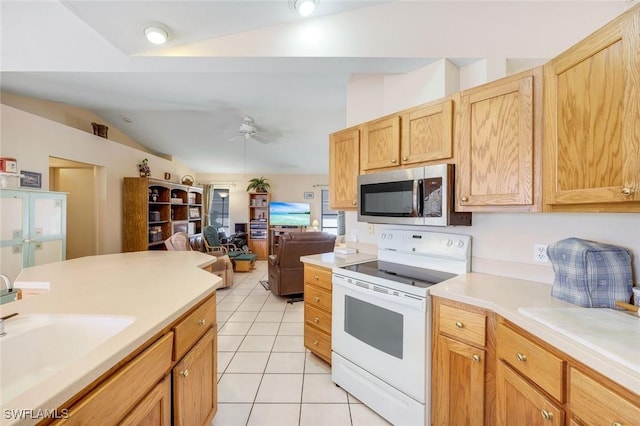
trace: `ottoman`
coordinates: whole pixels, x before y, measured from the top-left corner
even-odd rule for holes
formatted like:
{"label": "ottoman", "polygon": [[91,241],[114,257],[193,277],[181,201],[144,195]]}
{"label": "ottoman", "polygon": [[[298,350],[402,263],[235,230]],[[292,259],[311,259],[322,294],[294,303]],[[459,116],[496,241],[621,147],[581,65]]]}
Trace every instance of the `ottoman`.
{"label": "ottoman", "polygon": [[248,272],[255,267],[255,262],[258,256],[254,254],[242,254],[232,259],[235,263],[235,272]]}

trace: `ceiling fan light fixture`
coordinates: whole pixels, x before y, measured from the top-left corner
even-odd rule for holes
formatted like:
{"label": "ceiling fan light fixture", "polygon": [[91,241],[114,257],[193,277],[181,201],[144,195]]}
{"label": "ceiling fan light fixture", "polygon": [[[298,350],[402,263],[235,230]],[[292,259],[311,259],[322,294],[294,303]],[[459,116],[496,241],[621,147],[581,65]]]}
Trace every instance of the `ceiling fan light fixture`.
{"label": "ceiling fan light fixture", "polygon": [[312,14],[315,9],[316,5],[316,0],[296,0],[294,6],[296,10],[301,16],[306,17]]}
{"label": "ceiling fan light fixture", "polygon": [[144,34],[148,41],[154,44],[160,45],[166,43],[168,39],[168,32],[162,28],[155,26],[150,26],[144,29]]}

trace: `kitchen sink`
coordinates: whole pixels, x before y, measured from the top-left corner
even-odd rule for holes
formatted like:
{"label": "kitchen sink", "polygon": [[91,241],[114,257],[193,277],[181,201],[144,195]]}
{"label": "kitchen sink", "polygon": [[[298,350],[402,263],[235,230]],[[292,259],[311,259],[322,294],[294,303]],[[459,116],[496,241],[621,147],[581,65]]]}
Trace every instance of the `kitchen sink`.
{"label": "kitchen sink", "polygon": [[65,367],[69,366],[108,339],[121,331],[133,322],[136,318],[128,316],[84,315],[56,315],[34,314],[14,317],[5,321],[5,336],[0,337],[0,402],[7,402],[48,378]]}

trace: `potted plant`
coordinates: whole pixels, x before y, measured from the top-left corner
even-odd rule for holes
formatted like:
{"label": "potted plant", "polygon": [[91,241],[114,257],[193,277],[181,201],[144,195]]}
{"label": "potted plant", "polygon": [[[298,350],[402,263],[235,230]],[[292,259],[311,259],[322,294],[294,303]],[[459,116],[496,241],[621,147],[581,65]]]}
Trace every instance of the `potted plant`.
{"label": "potted plant", "polygon": [[139,172],[141,177],[149,177],[150,175],[150,168],[148,164],[148,160],[149,159],[145,158],[138,165]]}
{"label": "potted plant", "polygon": [[247,188],[247,191],[263,192],[266,193],[270,187],[270,184],[268,183],[266,178],[262,177],[258,178],[253,178],[249,180],[249,184]]}

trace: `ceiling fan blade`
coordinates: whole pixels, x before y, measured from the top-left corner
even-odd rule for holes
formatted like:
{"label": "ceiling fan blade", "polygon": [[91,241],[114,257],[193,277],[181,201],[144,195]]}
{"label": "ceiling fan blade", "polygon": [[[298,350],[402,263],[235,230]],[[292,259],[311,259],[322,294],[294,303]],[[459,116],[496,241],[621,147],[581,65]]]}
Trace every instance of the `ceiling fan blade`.
{"label": "ceiling fan blade", "polygon": [[230,142],[243,137],[243,135],[239,134],[236,135],[223,141],[223,143],[225,143]]}
{"label": "ceiling fan blade", "polygon": [[254,134],[250,137],[261,143],[266,144],[270,143],[271,142],[261,136],[256,134]]}

